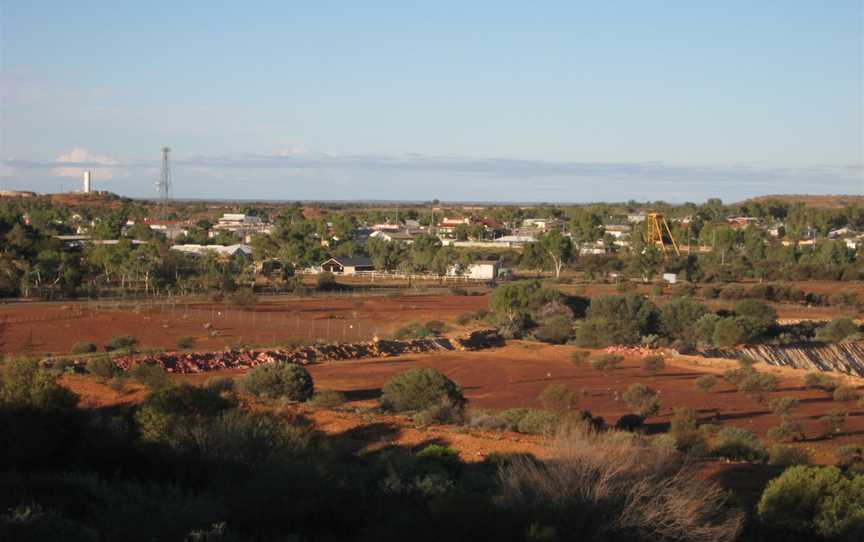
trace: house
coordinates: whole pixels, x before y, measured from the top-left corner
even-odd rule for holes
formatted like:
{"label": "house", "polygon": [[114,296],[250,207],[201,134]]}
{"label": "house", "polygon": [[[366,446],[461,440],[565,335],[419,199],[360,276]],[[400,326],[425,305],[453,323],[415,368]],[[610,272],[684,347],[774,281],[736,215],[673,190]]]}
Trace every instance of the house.
{"label": "house", "polygon": [[781,237],[785,235],[785,225],[781,222],[777,222],[768,227],[767,231],[769,235],[775,238]]}
{"label": "house", "polygon": [[496,280],[502,270],[501,263],[496,260],[484,260],[474,262],[467,265],[467,267],[463,267],[457,264],[451,267],[448,271],[448,275],[453,276],[463,276],[477,280]]}
{"label": "house", "polygon": [[408,231],[386,231],[378,230],[371,233],[368,237],[378,239],[389,242],[395,242],[393,241],[403,242],[407,244],[412,244],[414,241],[414,235]]}
{"label": "house", "polygon": [[215,237],[219,231],[227,231],[235,233],[245,240],[250,241],[253,234],[258,233],[270,233],[271,229],[270,225],[262,221],[260,217],[238,213],[225,213],[213,226],[212,230],[208,233],[209,238]]}
{"label": "house", "polygon": [[627,217],[627,221],[631,223],[640,224],[645,222],[646,216],[643,214],[628,214]]}
{"label": "house", "polygon": [[348,275],[353,275],[359,272],[366,271],[374,271],[374,266],[371,259],[367,257],[334,257],[322,263],[320,267],[325,271]]}
{"label": "house", "polygon": [[827,237],[830,239],[836,239],[848,236],[853,235],[857,232],[847,226],[829,231]]}
{"label": "house", "polygon": [[493,242],[501,246],[514,247],[523,247],[525,244],[538,241],[536,237],[531,235],[506,235],[494,239]]}
{"label": "house", "polygon": [[556,228],[560,223],[559,221],[553,218],[527,218],[522,221],[522,227],[528,229],[532,229],[544,232]]}
{"label": "house", "polygon": [[578,253],[581,255],[604,255],[609,252],[609,248],[601,240],[595,243],[585,243],[581,244],[578,248]]}
{"label": "house", "polygon": [[608,225],[604,227],[605,233],[615,238],[616,239],[620,239],[625,237],[629,237],[632,229],[631,225]]}
{"label": "house", "polygon": [[210,245],[188,244],[182,245],[173,245],[171,249],[182,253],[197,256],[202,256],[208,252],[214,252],[220,257],[226,258],[238,256],[246,258],[252,256],[252,248],[248,245],[244,244],[222,245]]}
{"label": "house", "polygon": [[727,222],[733,229],[744,228],[751,225],[755,225],[758,223],[758,219],[754,217],[747,217],[742,216],[738,217],[733,217],[727,218]]}
{"label": "house", "polygon": [[396,232],[400,231],[401,227],[398,223],[394,224],[386,223],[378,223],[380,224],[375,224],[371,226],[372,231],[391,232]]}

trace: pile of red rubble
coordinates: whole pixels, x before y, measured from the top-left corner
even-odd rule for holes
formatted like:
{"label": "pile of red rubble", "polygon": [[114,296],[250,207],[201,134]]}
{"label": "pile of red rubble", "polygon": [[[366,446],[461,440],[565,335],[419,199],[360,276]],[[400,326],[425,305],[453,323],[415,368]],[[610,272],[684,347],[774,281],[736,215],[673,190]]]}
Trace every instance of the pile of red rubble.
{"label": "pile of red rubble", "polygon": [[427,339],[403,340],[381,340],[349,344],[327,344],[301,347],[288,350],[231,350],[212,352],[168,352],[155,354],[122,356],[113,359],[115,363],[121,370],[128,370],[137,364],[145,363],[158,365],[168,372],[179,373],[194,373],[212,371],[223,369],[243,369],[266,363],[279,362],[305,364],[323,361],[348,360],[366,358],[387,357],[438,350],[470,350],[502,345],[503,341],[494,330],[481,330],[473,333],[464,338],[450,339],[440,337]]}
{"label": "pile of red rubble", "polygon": [[618,354],[624,356],[643,356],[652,355],[660,353],[662,355],[657,349],[640,346],[631,346],[618,345],[607,347],[604,352],[612,354]]}

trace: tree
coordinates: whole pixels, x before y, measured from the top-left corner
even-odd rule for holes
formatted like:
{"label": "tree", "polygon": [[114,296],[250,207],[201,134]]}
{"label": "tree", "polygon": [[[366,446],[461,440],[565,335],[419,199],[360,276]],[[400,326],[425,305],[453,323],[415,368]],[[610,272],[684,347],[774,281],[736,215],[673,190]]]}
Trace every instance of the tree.
{"label": "tree", "polygon": [[563,266],[571,260],[573,256],[573,248],[571,240],[557,231],[552,231],[538,237],[538,242],[549,261],[556,274],[556,278],[560,277],[560,273]]}
{"label": "tree", "polygon": [[770,481],[763,492],[757,507],[757,513],[760,520],[774,535],[778,540],[841,540],[854,540],[864,530],[864,475],[846,475],[836,467],[793,466],[787,469],[777,478]]}
{"label": "tree", "polygon": [[688,297],[674,299],[665,304],[660,310],[659,319],[659,331],[670,339],[686,341],[695,344],[699,338],[697,329],[693,324],[709,312],[705,306]]}
{"label": "tree", "polygon": [[542,288],[538,281],[520,281],[500,285],[494,289],[490,302],[492,310],[500,317],[504,317],[511,323],[521,318],[527,318],[533,310],[537,309],[549,301],[555,300],[561,295],[556,291]]}
{"label": "tree", "polygon": [[656,306],[644,296],[631,294],[622,296],[603,295],[592,299],[585,318],[578,330],[577,339],[580,345],[589,347],[594,346],[605,346],[613,344],[639,344],[642,336],[656,332],[658,315]]}

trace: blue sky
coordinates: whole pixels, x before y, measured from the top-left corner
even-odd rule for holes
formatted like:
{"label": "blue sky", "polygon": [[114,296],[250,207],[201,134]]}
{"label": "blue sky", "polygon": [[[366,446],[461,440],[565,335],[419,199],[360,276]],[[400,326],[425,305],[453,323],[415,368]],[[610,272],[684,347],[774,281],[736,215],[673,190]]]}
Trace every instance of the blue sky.
{"label": "blue sky", "polygon": [[764,1],[420,2],[225,2],[213,1],[137,2],[0,0],[0,185],[5,188],[57,191],[78,185],[81,168],[93,169],[95,186],[129,196],[153,197],[161,145],[172,146],[176,197],[299,199],[423,199],[503,201],[576,201],[650,199],[696,202],[716,195],[729,202],[764,193],[863,193],[862,160],[862,1]]}

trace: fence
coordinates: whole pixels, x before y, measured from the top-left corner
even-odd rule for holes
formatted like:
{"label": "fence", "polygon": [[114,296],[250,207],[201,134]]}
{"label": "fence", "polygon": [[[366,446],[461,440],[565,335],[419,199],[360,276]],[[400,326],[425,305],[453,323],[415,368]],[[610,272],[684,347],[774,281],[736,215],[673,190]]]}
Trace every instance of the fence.
{"label": "fence", "polygon": [[[393,272],[371,271],[358,271],[354,273],[346,273],[334,272],[333,274],[337,276],[369,278],[373,282],[377,279],[385,280],[390,279],[417,280],[464,283],[481,283],[488,282],[493,279],[483,279],[462,275],[440,275],[428,273],[409,273]],[[314,269],[305,269],[296,271],[297,274],[310,275],[315,275],[320,273],[321,271]]]}

